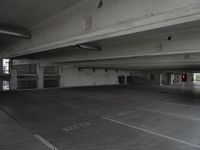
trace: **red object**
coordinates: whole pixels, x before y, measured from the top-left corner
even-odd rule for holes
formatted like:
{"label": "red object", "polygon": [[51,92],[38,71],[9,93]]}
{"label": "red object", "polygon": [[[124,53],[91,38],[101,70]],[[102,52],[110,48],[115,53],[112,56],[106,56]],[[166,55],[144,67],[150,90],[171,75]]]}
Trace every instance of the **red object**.
{"label": "red object", "polygon": [[185,73],[183,74],[182,75],[182,82],[187,82],[187,74]]}

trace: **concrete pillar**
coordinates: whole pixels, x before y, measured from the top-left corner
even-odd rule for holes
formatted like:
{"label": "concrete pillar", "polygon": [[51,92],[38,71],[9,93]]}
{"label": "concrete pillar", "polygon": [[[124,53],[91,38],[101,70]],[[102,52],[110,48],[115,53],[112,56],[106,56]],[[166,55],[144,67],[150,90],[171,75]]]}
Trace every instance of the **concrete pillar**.
{"label": "concrete pillar", "polygon": [[192,73],[187,73],[187,82],[193,82],[194,80],[194,74]]}
{"label": "concrete pillar", "polygon": [[91,70],[93,71],[92,75],[93,81],[93,86],[96,86],[96,81],[97,83],[96,79],[97,81],[96,74],[97,70],[95,69]]}
{"label": "concrete pillar", "polygon": [[3,74],[3,61],[4,60],[0,59],[0,74]]}
{"label": "concrete pillar", "polygon": [[39,89],[43,89],[44,87],[44,67],[41,67],[38,63],[37,69],[37,73],[38,77],[37,81],[38,79],[37,84],[37,88]]}
{"label": "concrete pillar", "polygon": [[17,73],[18,75],[17,70],[13,65],[13,61],[11,60],[10,60],[10,77],[11,75],[10,82],[10,90],[14,90],[18,89],[17,80]]}
{"label": "concrete pillar", "polygon": [[160,76],[160,86],[163,86],[163,73],[161,73]]}
{"label": "concrete pillar", "polygon": [[11,77],[10,82],[10,90],[14,90],[18,89],[17,82],[17,69],[11,68],[10,73]]}
{"label": "concrete pillar", "polygon": [[0,78],[0,91],[3,91],[3,82]]}
{"label": "concrete pillar", "polygon": [[3,82],[1,76],[3,73],[3,61],[4,60],[0,59],[0,91],[4,90],[3,89]]}
{"label": "concrete pillar", "polygon": [[175,80],[175,75],[173,74],[171,74],[171,83],[169,84],[173,85]]}
{"label": "concrete pillar", "polygon": [[125,85],[127,85],[128,84],[127,80],[127,76],[128,76],[126,72],[125,77]]}
{"label": "concrete pillar", "polygon": [[171,83],[171,73],[167,72],[165,72],[161,74],[160,79],[160,86],[166,85],[170,85]]}

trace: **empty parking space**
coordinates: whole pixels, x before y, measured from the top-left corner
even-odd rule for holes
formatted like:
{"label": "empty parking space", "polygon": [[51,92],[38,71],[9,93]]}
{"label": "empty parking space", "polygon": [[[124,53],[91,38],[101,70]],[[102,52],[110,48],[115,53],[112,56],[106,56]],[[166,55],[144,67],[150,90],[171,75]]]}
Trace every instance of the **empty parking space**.
{"label": "empty parking space", "polygon": [[[200,116],[200,104],[198,100],[199,95],[194,92],[189,90],[181,95],[182,90],[175,89],[152,87],[118,86],[109,86],[105,87],[93,87],[62,89],[57,89],[33,91],[26,91],[1,93],[0,98],[1,98],[0,105],[2,110],[1,114],[11,122],[1,118],[1,124],[9,125],[11,132],[8,134],[3,127],[0,130],[8,136],[14,137],[23,142],[23,149],[30,149],[25,146],[36,145],[40,149],[54,149],[63,150],[67,149],[74,150],[122,150],[120,149],[129,150],[133,149],[140,150],[147,150],[151,149],[158,150],[195,150],[200,149]],[[6,147],[6,143],[14,143],[15,139],[0,137],[6,141],[0,144],[0,149],[5,150],[12,148]],[[195,96],[193,98],[186,97],[186,94]],[[32,150],[36,147],[31,146]]]}

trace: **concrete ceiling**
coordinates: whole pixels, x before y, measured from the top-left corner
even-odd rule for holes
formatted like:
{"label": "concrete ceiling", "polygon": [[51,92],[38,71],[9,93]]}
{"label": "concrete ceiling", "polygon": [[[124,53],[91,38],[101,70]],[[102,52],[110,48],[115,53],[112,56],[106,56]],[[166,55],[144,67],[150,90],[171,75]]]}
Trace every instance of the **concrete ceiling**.
{"label": "concrete ceiling", "polygon": [[82,0],[1,0],[0,3],[0,26],[4,26],[13,28],[26,29],[26,30],[46,19],[58,13],[67,8]]}
{"label": "concrete ceiling", "polygon": [[181,24],[176,25],[163,28],[152,30],[145,31],[143,32],[139,32],[134,34],[130,34],[123,36],[116,37],[107,39],[99,40],[101,41],[96,41],[96,43],[102,45],[112,43],[116,43],[126,41],[141,39],[154,36],[167,35],[169,36],[174,33],[181,32],[189,30],[193,30],[198,29],[200,28],[200,21],[194,21],[196,22],[192,22]]}
{"label": "concrete ceiling", "polygon": [[[13,27],[17,27],[22,29],[27,30],[33,26],[63,10],[68,8],[76,3],[80,2],[80,0],[45,0],[41,1],[27,0],[14,0],[10,1],[6,0],[2,0],[0,3],[0,25],[8,26]],[[118,64],[119,60],[115,60],[114,63],[111,63],[106,60],[101,60],[99,64],[94,61],[90,62],[85,62],[89,64],[82,64],[84,63],[77,64],[73,62],[72,66],[83,67],[108,68],[114,68],[139,69],[160,68],[158,69],[165,68],[170,68],[168,69],[175,68],[192,68],[192,67],[196,68],[200,68],[199,61],[195,61],[189,62],[182,60],[175,65],[175,60],[173,63],[169,61],[167,62],[154,62],[154,59],[149,61],[150,62],[145,62],[141,61],[146,59],[142,59],[138,62],[134,62],[127,63],[127,60],[124,61],[124,63],[119,63]],[[175,32],[180,32],[197,28],[200,26],[200,21],[196,21],[194,22],[186,23],[159,29],[136,33],[123,36],[105,39],[98,41],[93,41],[92,44],[102,47],[106,47],[106,45],[115,45],[115,43],[125,43],[128,41],[132,42],[137,39],[141,39],[155,36],[166,35],[166,41],[169,36]],[[68,64],[68,61],[64,59],[65,56],[74,56],[80,54],[85,54],[96,53],[98,52],[82,49],[76,49],[73,47],[64,47],[66,48],[56,49],[39,53],[35,53],[17,58],[18,59],[26,59],[41,60],[43,59],[47,61],[51,59],[53,60],[55,57],[59,58],[64,58],[58,61],[58,59],[51,62],[56,64],[59,63],[64,64]],[[8,41],[12,40],[12,38],[2,38],[0,35],[0,45],[3,46],[10,43]]]}
{"label": "concrete ceiling", "polygon": [[[138,39],[142,39],[155,36],[165,35],[167,40],[167,37],[174,33],[179,32],[190,30],[200,29],[200,21],[195,21],[197,22],[192,22],[178,25],[172,26],[165,28],[158,29],[146,31],[128,35],[111,38],[109,38],[97,41],[94,41],[88,44],[91,44],[96,45],[102,47],[109,44],[121,43],[129,41],[133,41]],[[16,58],[18,59],[23,58],[27,59],[31,58],[38,59],[44,58],[49,56],[49,57],[53,56],[52,57],[59,55],[66,55],[77,54],[83,51],[87,52],[91,52],[91,50],[76,49],[71,47],[63,47],[65,48],[55,49],[43,52],[35,53],[18,57]]]}
{"label": "concrete ceiling", "polygon": [[[174,57],[174,55],[167,57],[169,56],[161,56],[164,57],[159,59],[161,60],[156,60],[160,57],[157,56],[148,58],[140,58],[142,57],[136,58],[116,59],[110,60],[106,59],[102,60],[90,60],[92,61],[87,60],[85,61],[69,62],[62,59],[56,62],[57,61],[55,61],[51,63],[59,64],[63,64],[67,66],[70,66],[84,68],[95,68],[128,69],[142,69],[146,70],[151,69],[159,69],[157,70],[165,69],[172,70],[176,69],[183,70],[200,70],[199,59],[192,59],[197,57],[192,57],[193,55],[195,56],[199,55],[200,56],[199,54],[195,54],[191,55],[191,59],[188,60],[184,58],[185,56],[181,54],[180,58]],[[97,45],[102,47],[106,47],[106,45],[121,43],[129,41],[133,41],[137,39],[142,39],[147,37],[151,37],[163,35],[166,36],[167,41],[167,37],[174,33],[178,33],[186,30],[190,31],[191,30],[199,29],[200,21],[196,22],[184,24],[177,26],[173,26],[166,28],[148,31],[114,38],[106,39],[98,41],[93,42],[92,44]],[[38,59],[41,60],[43,59],[47,61],[52,60],[57,57],[62,58],[61,56],[72,56],[81,54],[85,53],[89,54],[90,53],[97,53],[97,52],[89,50],[80,49],[76,49],[72,47],[67,47],[65,48],[57,49],[40,53],[30,54],[17,59],[33,59],[33,62]]]}
{"label": "concrete ceiling", "polygon": [[[81,1],[82,0],[0,0],[0,29],[7,29],[11,31],[15,31],[20,33],[29,32],[29,29],[34,26],[45,20],[70,7]],[[2,49],[11,43],[16,42],[17,38],[10,36],[0,34],[0,45],[1,49]]]}

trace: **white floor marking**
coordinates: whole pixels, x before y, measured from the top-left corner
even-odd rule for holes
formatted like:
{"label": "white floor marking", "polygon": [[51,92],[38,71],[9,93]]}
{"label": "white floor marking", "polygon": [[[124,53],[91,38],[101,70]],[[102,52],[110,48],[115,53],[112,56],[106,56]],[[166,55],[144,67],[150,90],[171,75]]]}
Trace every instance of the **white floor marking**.
{"label": "white floor marking", "polygon": [[105,117],[102,117],[102,119],[112,122],[125,126],[131,128],[139,130],[150,134],[158,136],[164,138],[168,139],[172,141],[184,144],[190,146],[197,148],[199,148],[200,150],[200,145],[193,144],[185,141],[174,138],[169,136],[154,132],[155,131],[152,131],[145,129],[132,125],[125,123],[115,120]]}
{"label": "white floor marking", "polygon": [[82,129],[83,128],[85,128],[92,125],[91,124],[90,122],[81,122],[83,123],[76,124],[62,129],[62,131],[66,132],[70,132]]}
{"label": "white floor marking", "polygon": [[45,139],[38,135],[35,135],[35,137],[47,146],[52,150],[58,150],[58,149],[47,141]]}
{"label": "white floor marking", "polygon": [[182,118],[196,121],[200,121],[200,119],[192,117],[182,116],[184,115],[179,115],[171,113],[164,112],[151,109],[147,108],[140,107],[136,107],[139,109],[148,111],[152,112],[159,113],[172,116],[178,117]]}

